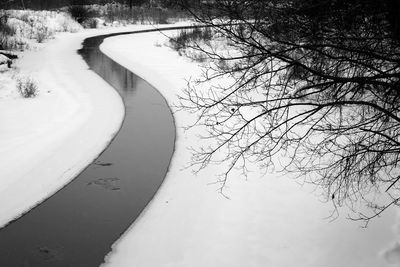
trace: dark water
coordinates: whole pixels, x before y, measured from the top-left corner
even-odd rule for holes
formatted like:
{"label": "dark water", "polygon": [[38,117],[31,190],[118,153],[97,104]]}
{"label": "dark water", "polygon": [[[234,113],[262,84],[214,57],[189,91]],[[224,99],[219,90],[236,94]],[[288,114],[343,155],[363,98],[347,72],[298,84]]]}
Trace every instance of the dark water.
{"label": "dark water", "polygon": [[111,249],[111,245],[132,223],[151,199],[161,184],[166,174],[174,148],[175,132],[173,117],[165,101],[159,93],[147,83],[104,55],[98,50],[98,46],[106,36],[85,39],[83,47],[79,52],[91,68],[113,86],[123,98],[126,108],[126,115],[122,128],[114,140],[101,156],[68,185],[19,219],[0,230],[0,267],[25,266],[56,267],[71,266],[76,267],[83,266],[87,267],[100,265],[103,261],[104,257]]}

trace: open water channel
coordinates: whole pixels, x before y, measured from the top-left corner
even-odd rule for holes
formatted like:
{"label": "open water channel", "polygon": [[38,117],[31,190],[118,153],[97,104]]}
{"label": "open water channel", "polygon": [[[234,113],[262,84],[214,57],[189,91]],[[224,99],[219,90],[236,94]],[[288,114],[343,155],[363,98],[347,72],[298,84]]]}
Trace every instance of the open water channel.
{"label": "open water channel", "polygon": [[17,266],[62,267],[66,266],[81,267],[99,266],[103,261],[105,255],[111,250],[111,246],[133,222],[152,198],[161,184],[167,172],[174,149],[175,129],[172,113],[163,97],[148,83],[106,56],[98,48],[105,38],[118,34],[93,37],[85,40],[82,48],[79,52],[87,63],[89,67],[115,88],[124,100],[126,112],[122,128],[105,151],[77,177],[65,187],[20,218],[0,230],[0,266],[8,267]]}

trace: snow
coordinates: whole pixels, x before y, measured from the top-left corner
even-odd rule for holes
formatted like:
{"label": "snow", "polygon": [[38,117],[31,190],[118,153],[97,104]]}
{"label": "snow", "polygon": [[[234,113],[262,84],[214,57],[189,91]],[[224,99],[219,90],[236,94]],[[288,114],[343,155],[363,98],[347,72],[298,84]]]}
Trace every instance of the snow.
{"label": "snow", "polygon": [[[229,199],[218,193],[215,174],[220,172],[218,166],[212,166],[195,176],[187,166],[190,156],[188,147],[197,145],[202,142],[197,135],[198,131],[185,131],[182,127],[193,121],[193,115],[182,112],[174,112],[177,129],[176,150],[166,179],[156,196],[139,218],[113,246],[113,250],[106,258],[105,266],[322,266],[374,267],[379,266],[398,266],[400,257],[399,225],[393,229],[392,225],[400,221],[393,210],[374,220],[367,229],[360,228],[358,224],[345,219],[345,214],[333,222],[324,219],[331,211],[331,205],[319,201],[317,193],[307,186],[301,186],[288,177],[268,174],[262,177],[257,172],[251,173],[247,179],[239,176],[229,180],[226,193]],[[73,34],[61,34],[47,43],[38,51],[27,52],[17,63],[19,70],[7,70],[5,65],[0,66],[0,213],[0,227],[16,218],[64,186],[101,153],[120,127],[124,114],[124,107],[118,94],[100,78],[92,72],[76,52],[85,38],[99,34],[153,28],[148,25],[109,29],[91,30]],[[182,57],[167,47],[160,45],[167,42],[165,36],[157,32],[108,38],[101,47],[104,52],[154,85],[164,96],[170,104],[177,103],[177,96],[186,85],[186,79],[200,74],[196,63]],[[21,74],[34,78],[39,88],[39,95],[31,99],[24,99],[14,90],[16,81],[12,77]]]}
{"label": "snow", "polygon": [[0,65],[5,64],[10,61],[10,59],[4,55],[0,54]]}
{"label": "snow", "polygon": [[79,47],[84,35],[73,35],[67,34],[49,43],[47,47],[39,52],[27,52],[19,64],[22,71],[28,74],[36,80],[40,89],[39,96],[32,99],[24,99],[15,95],[0,99],[0,154],[2,164],[0,166],[0,227],[4,225],[59,189],[73,178],[89,164],[104,148],[119,129],[124,113],[123,105],[119,95],[103,81],[88,69],[76,52]]}
{"label": "snow", "polygon": [[386,259],[388,263],[393,264],[397,264],[397,267],[400,263],[400,243],[396,242],[392,247],[388,248],[388,250],[383,253],[385,254],[383,254]]}
{"label": "snow", "polygon": [[77,32],[83,29],[81,25],[71,18],[69,14],[63,12],[49,11],[18,10],[17,10],[7,10],[7,16],[9,16],[6,23],[8,29],[2,36],[2,42],[6,49],[21,50],[27,49],[27,48],[32,50],[40,47],[40,43],[45,41],[45,40],[53,38],[54,34],[58,32]]}
{"label": "snow", "polygon": [[[190,153],[187,148],[205,142],[197,137],[198,129],[186,131],[182,128],[194,120],[193,115],[175,110],[174,115],[177,128],[177,137],[175,151],[167,177],[155,197],[142,214],[123,236],[113,245],[112,252],[106,257],[104,266],[175,266],[265,266],[284,267],[291,266],[323,267],[337,266],[360,267],[393,266],[388,264],[398,263],[400,249],[392,231],[392,226],[395,222],[395,210],[389,210],[380,218],[375,219],[365,230],[358,223],[347,220],[345,211],[335,222],[324,218],[329,215],[332,208],[329,203],[322,203],[318,197],[318,192],[307,186],[301,186],[289,177],[270,174],[263,176],[256,172],[251,173],[246,179],[238,175],[229,180],[226,193],[229,199],[216,192],[219,186],[211,183],[216,181],[215,174],[220,172],[218,166],[211,166],[196,175],[191,172],[191,168],[187,168],[190,157]],[[171,107],[178,102],[177,96],[186,85],[186,80],[199,75],[199,69],[196,63],[182,57],[167,47],[159,45],[167,42],[165,36],[157,32],[108,38],[101,46],[103,52],[152,84],[164,95]]]}
{"label": "snow", "polygon": [[397,219],[397,221],[393,228],[393,232],[395,236],[395,241],[391,243],[393,244],[388,245],[386,249],[383,250],[381,254],[388,264],[389,262],[389,266],[400,266],[400,214],[398,214]]}
{"label": "snow", "polygon": [[[0,178],[0,227],[5,225],[54,193],[70,181],[100,154],[120,128],[124,114],[124,107],[121,99],[117,92],[93,72],[89,70],[87,65],[77,53],[83,40],[90,36],[118,31],[126,31],[153,27],[151,26],[134,26],[117,29],[89,30],[74,34],[68,33],[60,34],[54,39],[45,44],[41,50],[25,52],[22,59],[17,62],[18,69],[6,70],[3,66],[0,71]],[[35,98],[25,99],[20,96],[15,89],[16,75],[30,76],[38,85],[39,93]]]}

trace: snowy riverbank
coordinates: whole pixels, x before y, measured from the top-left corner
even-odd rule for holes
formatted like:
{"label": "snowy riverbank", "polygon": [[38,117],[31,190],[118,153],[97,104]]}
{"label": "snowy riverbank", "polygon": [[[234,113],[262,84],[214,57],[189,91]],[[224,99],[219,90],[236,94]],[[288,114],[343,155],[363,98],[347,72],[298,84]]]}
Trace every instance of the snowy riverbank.
{"label": "snowy riverbank", "polygon": [[[340,266],[359,267],[386,266],[385,258],[395,266],[399,263],[398,246],[392,245],[395,238],[392,227],[396,220],[394,212],[388,212],[381,218],[374,220],[366,230],[345,219],[345,215],[333,222],[324,219],[332,208],[327,204],[321,203],[310,188],[300,186],[290,178],[268,174],[263,178],[257,173],[250,174],[248,181],[240,177],[230,180],[227,192],[230,199],[225,198],[216,192],[217,186],[208,184],[216,180],[215,174],[219,172],[217,167],[210,167],[197,176],[193,176],[190,169],[183,169],[191,158],[187,147],[200,142],[194,131],[185,131],[181,128],[194,118],[189,114],[177,111],[175,118],[178,127],[176,149],[170,170],[161,189],[143,214],[120,239],[106,259],[109,266],[270,266],[278,267],[297,266]],[[40,92],[38,97],[31,99],[23,99],[7,89],[9,85],[1,83],[0,102],[0,202],[0,227],[4,225],[53,193],[67,183],[101,152],[119,128],[124,112],[123,106],[119,96],[111,87],[89,69],[77,52],[85,38],[106,33],[144,29],[153,26],[131,26],[118,29],[88,30],[80,33],[59,35],[38,51],[27,52],[18,64],[22,72],[29,74],[37,80]],[[158,32],[109,38],[102,46],[104,52],[154,85],[171,104],[177,102],[177,95],[186,84],[185,79],[200,74],[197,65],[164,46],[166,39]],[[392,247],[386,254],[381,256],[387,247]]]}
{"label": "snowy riverbank", "polygon": [[18,95],[9,77],[13,71],[9,71],[0,73],[1,84],[0,89],[0,161],[0,227],[5,225],[60,189],[97,157],[111,140],[121,125],[124,113],[124,108],[120,96],[107,83],[90,70],[77,51],[84,39],[91,36],[119,31],[129,31],[152,28],[150,25],[130,26],[130,27],[88,30],[73,34],[67,33],[57,35],[55,39],[47,42],[42,48],[32,51],[26,51],[17,63],[20,74],[31,76],[37,83],[39,90],[38,97],[25,99]]}
{"label": "snowy riverbank", "polygon": [[46,44],[43,50],[26,52],[18,64],[22,72],[31,76],[37,81],[40,92],[38,96],[32,99],[24,99],[16,95],[0,99],[0,153],[1,157],[0,174],[0,226],[4,226],[8,222],[49,196],[71,180],[101,152],[118,130],[123,118],[124,111],[122,102],[118,94],[100,78],[89,70],[77,52],[83,39],[96,32],[59,35],[56,39]]}
{"label": "snowy riverbank", "polygon": [[[184,169],[190,158],[190,153],[186,148],[201,142],[194,131],[185,131],[181,128],[194,119],[188,113],[176,112],[177,136],[176,150],[166,180],[154,199],[141,216],[113,247],[113,252],[107,256],[105,266],[266,266],[282,267],[293,266],[345,266],[358,267],[387,266],[382,253],[395,239],[392,227],[395,222],[394,212],[387,212],[383,217],[372,222],[367,229],[360,228],[359,224],[346,220],[344,213],[338,220],[331,222],[323,218],[329,215],[332,206],[320,202],[315,194],[306,186],[302,187],[289,178],[268,174],[263,178],[257,173],[252,173],[247,180],[238,177],[229,181],[227,193],[230,199],[225,198],[216,192],[217,186],[208,184],[216,180],[215,174],[219,172],[218,167],[210,167],[194,177],[190,169]],[[160,45],[166,43],[166,38],[158,33],[141,34],[108,38],[101,47],[102,51],[152,84],[161,92],[170,104],[177,103],[177,96],[186,85],[185,80],[200,73],[196,64],[182,57],[167,47]],[[395,254],[388,253],[386,258],[396,264]]]}

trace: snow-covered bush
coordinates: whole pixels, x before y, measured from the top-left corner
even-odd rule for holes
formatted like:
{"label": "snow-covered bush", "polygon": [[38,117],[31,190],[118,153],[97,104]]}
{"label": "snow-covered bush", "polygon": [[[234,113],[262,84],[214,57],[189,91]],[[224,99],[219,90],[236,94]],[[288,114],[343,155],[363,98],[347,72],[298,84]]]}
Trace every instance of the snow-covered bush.
{"label": "snow-covered bush", "polygon": [[152,23],[161,24],[165,24],[182,19],[187,19],[189,16],[180,10],[168,9],[158,7],[140,6],[135,6],[131,9],[128,5],[115,2],[102,5],[97,4],[82,6],[90,12],[91,17],[101,18],[107,23],[112,25],[114,22],[118,22],[122,24],[135,23],[145,24]]}
{"label": "snow-covered bush", "polygon": [[201,41],[209,41],[211,40],[213,36],[212,32],[210,28],[195,28],[193,29],[184,29],[180,30],[177,36],[173,38],[172,37],[169,41],[173,49],[178,51],[182,49],[184,49],[192,44],[197,43]]}
{"label": "snow-covered bush", "polygon": [[25,39],[14,36],[6,35],[0,32],[0,49],[3,50],[23,50],[29,47],[29,44]]}
{"label": "snow-covered bush", "polygon": [[76,32],[83,28],[65,12],[47,11],[17,10],[0,11],[0,49],[15,50],[23,50],[31,47],[35,47],[35,43],[41,43],[53,37],[55,32]]}
{"label": "snow-covered bush", "polygon": [[32,32],[32,26],[27,23],[27,22],[14,17],[11,17],[8,21],[7,23],[9,27],[13,29],[14,33],[15,34],[11,34],[11,36],[17,36],[25,38],[29,38]]}
{"label": "snow-covered bush", "polygon": [[181,29],[175,37],[169,39],[169,46],[173,49],[177,51],[181,55],[185,55],[193,60],[198,62],[202,62],[206,61],[207,56],[203,53],[200,53],[194,49],[190,49],[191,46],[197,44],[210,42],[213,38],[214,35],[211,28],[195,28],[193,29]]}
{"label": "snow-covered bush", "polygon": [[0,50],[3,50],[7,49],[15,43],[14,40],[11,40],[10,36],[15,35],[16,32],[14,28],[10,27],[8,24],[9,17],[7,13],[1,12],[0,13]]}
{"label": "snow-covered bush", "polygon": [[38,43],[42,43],[45,40],[50,38],[53,34],[47,26],[43,25],[36,27],[36,39]]}
{"label": "snow-covered bush", "polygon": [[38,92],[39,92],[38,87],[35,81],[30,77],[18,77],[16,85],[17,85],[17,89],[21,96],[25,98],[32,98],[36,96],[37,96]]}
{"label": "snow-covered bush", "polygon": [[55,31],[58,32],[70,32],[72,33],[80,31],[82,28],[82,26],[73,19],[72,18],[69,14],[65,13],[57,13],[53,23],[52,22]]}
{"label": "snow-covered bush", "polygon": [[1,32],[8,35],[13,35],[15,34],[15,30],[7,24],[9,18],[8,14],[4,13],[0,13],[0,32]]}

